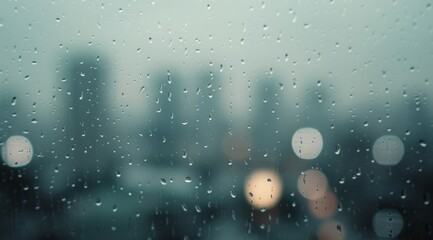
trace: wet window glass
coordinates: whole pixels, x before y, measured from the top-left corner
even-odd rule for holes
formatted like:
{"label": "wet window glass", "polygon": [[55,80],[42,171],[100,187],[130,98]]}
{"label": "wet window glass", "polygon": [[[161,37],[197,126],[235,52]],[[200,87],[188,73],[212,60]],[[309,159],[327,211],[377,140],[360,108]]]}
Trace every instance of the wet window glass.
{"label": "wet window glass", "polygon": [[433,239],[432,197],[433,191],[433,10],[431,1],[183,1],[9,1],[0,2],[0,237],[6,239],[293,239]]}

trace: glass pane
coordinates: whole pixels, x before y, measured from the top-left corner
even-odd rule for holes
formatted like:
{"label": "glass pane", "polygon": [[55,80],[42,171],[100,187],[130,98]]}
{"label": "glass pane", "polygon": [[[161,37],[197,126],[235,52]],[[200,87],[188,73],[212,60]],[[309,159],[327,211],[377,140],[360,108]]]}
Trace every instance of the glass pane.
{"label": "glass pane", "polygon": [[432,239],[433,139],[433,68],[433,13],[431,1],[158,1],[1,1],[0,6],[0,205],[0,237],[6,239],[288,239]]}

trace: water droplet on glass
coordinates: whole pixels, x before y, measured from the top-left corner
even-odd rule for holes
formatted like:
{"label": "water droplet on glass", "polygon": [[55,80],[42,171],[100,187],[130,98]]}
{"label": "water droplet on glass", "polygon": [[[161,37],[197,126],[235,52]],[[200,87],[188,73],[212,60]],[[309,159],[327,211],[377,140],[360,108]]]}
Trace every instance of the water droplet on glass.
{"label": "water droplet on glass", "polygon": [[191,177],[189,176],[188,175],[185,179],[186,184],[187,183],[191,183],[192,181]]}
{"label": "water droplet on glass", "polygon": [[13,97],[11,103],[12,106],[15,106],[17,101],[17,97]]}
{"label": "water droplet on glass", "polygon": [[338,143],[335,148],[335,154],[338,155],[339,155],[341,151],[341,147]]}
{"label": "water droplet on glass", "polygon": [[424,203],[425,205],[429,205],[431,200],[431,198],[430,194],[426,193],[424,195]]}
{"label": "water droplet on glass", "polygon": [[95,205],[97,206],[101,206],[102,203],[100,198],[98,197],[96,200]]}
{"label": "water droplet on glass", "polygon": [[420,142],[419,143],[421,147],[426,147],[427,145],[427,143],[422,139],[418,141]]}
{"label": "water droplet on glass", "polygon": [[401,199],[406,199],[407,195],[406,196],[406,192],[404,188],[401,192],[401,196],[400,194]]}
{"label": "water droplet on glass", "polygon": [[197,204],[195,207],[195,208],[198,213],[201,213],[202,210],[201,209]]}
{"label": "water droplet on glass", "polygon": [[236,198],[236,195],[233,189],[230,190],[230,195],[232,198]]}
{"label": "water droplet on glass", "polygon": [[161,178],[160,181],[162,185],[166,185],[167,183],[165,178]]}

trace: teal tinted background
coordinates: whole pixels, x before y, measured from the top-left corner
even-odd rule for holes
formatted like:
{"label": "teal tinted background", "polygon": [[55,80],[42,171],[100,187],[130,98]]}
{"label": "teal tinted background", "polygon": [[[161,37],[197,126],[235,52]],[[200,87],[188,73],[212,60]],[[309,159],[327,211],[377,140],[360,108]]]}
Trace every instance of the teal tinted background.
{"label": "teal tinted background", "polygon": [[[9,1],[0,3],[0,141],[4,145],[11,135],[24,135],[33,143],[34,155],[30,165],[17,169],[1,166],[2,235],[6,238],[42,239],[47,238],[91,238],[95,236],[161,239],[166,238],[284,239],[289,238],[323,239],[325,234],[319,229],[329,223],[342,239],[374,238],[373,217],[378,210],[392,208],[398,210],[404,221],[401,238],[430,238],[432,233],[430,190],[432,128],[432,104],[433,12],[430,1],[370,1],[356,2],[318,1],[309,3],[290,1],[157,2]],[[328,177],[329,187],[338,200],[338,210],[329,217],[318,219],[298,190],[297,180],[301,173],[312,168],[322,171]],[[259,169],[271,169],[280,177],[283,186],[280,200],[264,212],[250,206],[244,192],[249,174]],[[299,159],[292,148],[292,135],[303,126],[319,129],[323,139],[323,148],[318,158],[311,160]],[[374,141],[384,135],[395,135],[403,141],[405,152],[402,161],[394,166],[378,165],[371,155]]]}

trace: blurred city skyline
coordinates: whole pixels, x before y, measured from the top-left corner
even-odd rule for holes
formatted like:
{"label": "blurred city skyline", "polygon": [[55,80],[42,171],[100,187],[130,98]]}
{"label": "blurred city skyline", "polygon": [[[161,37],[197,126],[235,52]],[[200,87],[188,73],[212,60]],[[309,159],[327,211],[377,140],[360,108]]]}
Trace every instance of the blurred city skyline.
{"label": "blurred city skyline", "polygon": [[[433,141],[432,81],[433,33],[431,2],[425,1],[413,3],[408,1],[351,3],[330,1],[304,3],[299,1],[179,2],[77,2],[22,3],[9,1],[0,4],[0,145],[3,163],[0,168],[1,237],[26,239],[90,238],[205,239],[357,239],[390,238],[424,239],[432,236],[430,176],[433,168],[431,145]],[[29,165],[20,153],[32,155]]]}

